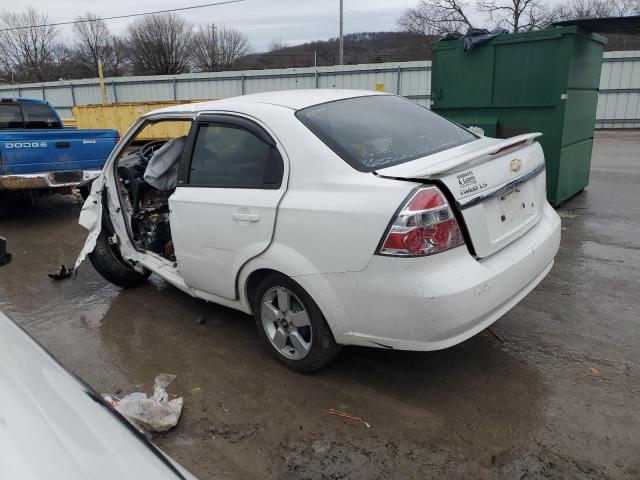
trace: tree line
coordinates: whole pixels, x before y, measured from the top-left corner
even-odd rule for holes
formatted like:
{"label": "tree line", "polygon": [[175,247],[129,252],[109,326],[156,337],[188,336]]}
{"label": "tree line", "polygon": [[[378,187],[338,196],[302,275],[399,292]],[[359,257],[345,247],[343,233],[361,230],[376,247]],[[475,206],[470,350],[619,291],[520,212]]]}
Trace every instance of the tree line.
{"label": "tree line", "polygon": [[[469,0],[421,0],[416,7],[407,9],[399,18],[398,25],[404,31],[425,35],[438,36],[454,31],[463,32],[469,28],[486,28],[490,30],[499,27],[505,28],[511,32],[532,31],[547,28],[555,22],[566,20],[640,15],[640,0],[567,0],[558,4],[551,4],[543,0],[477,0],[473,2]],[[480,14],[480,20],[474,20],[474,13]]]}
{"label": "tree line", "polygon": [[[315,65],[331,65],[337,62],[337,38],[288,47],[283,40],[272,40],[267,52],[257,53],[252,51],[247,36],[238,30],[217,24],[195,26],[174,12],[141,17],[129,24],[121,35],[111,33],[106,22],[93,13],[81,14],[73,26],[71,38],[63,38],[59,28],[50,24],[48,14],[29,7],[18,12],[0,12],[0,83],[24,83],[97,76],[98,60],[102,62],[105,76],[178,74],[188,72],[207,72],[228,70],[297,67]],[[415,60],[431,58],[429,45],[446,33],[474,28],[502,27],[513,32],[543,29],[560,20],[635,15],[640,14],[640,0],[567,0],[553,5],[544,0],[420,0],[416,6],[406,10],[398,19],[399,32],[363,32],[345,35],[345,63],[354,63]],[[640,49],[638,38],[611,36],[608,49]]]}
{"label": "tree line", "polygon": [[105,76],[178,74],[188,72],[207,72],[231,69],[237,60],[251,53],[247,36],[233,28],[212,24],[196,27],[177,14],[169,13],[141,17],[129,24],[122,36],[113,34],[106,23],[93,13],[87,13],[78,17],[73,25],[71,41],[62,38],[60,28],[46,25],[50,23],[47,13],[41,12],[30,6],[19,12],[2,12],[0,16],[0,83],[22,83],[97,76],[98,60],[102,62]]}

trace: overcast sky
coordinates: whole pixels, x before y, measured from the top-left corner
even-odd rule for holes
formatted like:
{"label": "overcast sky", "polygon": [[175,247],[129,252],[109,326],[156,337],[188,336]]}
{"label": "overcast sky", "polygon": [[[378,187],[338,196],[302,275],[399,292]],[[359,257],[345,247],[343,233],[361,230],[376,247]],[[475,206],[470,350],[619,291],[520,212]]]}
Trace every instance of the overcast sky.
{"label": "overcast sky", "polygon": [[[327,39],[339,35],[339,0],[247,0],[241,3],[201,8],[179,13],[195,24],[222,24],[234,27],[248,35],[252,47],[257,51],[265,50],[272,39],[282,39],[289,45],[315,40]],[[102,1],[62,0],[28,0],[24,2],[0,0],[0,8],[11,10],[29,5],[49,13],[50,22],[70,20],[87,11],[104,16],[110,16],[135,13],[208,3],[208,0],[114,0]],[[396,20],[407,7],[416,5],[418,0],[344,0],[344,23],[345,33],[365,31],[389,31],[397,29]],[[132,19],[109,20],[108,24],[113,32],[120,33]],[[71,28],[65,27],[61,30],[68,35]]]}

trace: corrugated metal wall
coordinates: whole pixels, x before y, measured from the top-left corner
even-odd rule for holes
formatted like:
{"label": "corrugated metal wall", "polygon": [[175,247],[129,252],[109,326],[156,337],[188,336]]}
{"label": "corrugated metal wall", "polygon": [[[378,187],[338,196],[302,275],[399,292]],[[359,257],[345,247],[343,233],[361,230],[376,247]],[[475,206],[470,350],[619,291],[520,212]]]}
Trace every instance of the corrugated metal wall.
{"label": "corrugated metal wall", "polygon": [[[378,86],[386,91],[402,95],[428,107],[431,84],[431,62],[425,61],[358,65],[261,70],[140,77],[106,78],[107,99],[111,102],[126,102],[183,100],[222,98],[265,91],[306,88],[327,88],[374,89]],[[640,51],[605,52],[602,72],[596,124],[597,128],[640,128]],[[100,97],[97,79],[63,81],[40,84],[6,85],[0,86],[0,96],[18,96],[34,98],[44,98],[52,103],[64,118],[71,117],[71,107],[75,105],[99,104]]]}
{"label": "corrugated metal wall", "polygon": [[600,84],[600,91],[596,119],[596,128],[640,128],[640,51],[622,51],[618,52],[605,52]]}
{"label": "corrugated metal wall", "polygon": [[[259,92],[288,89],[321,88],[375,89],[376,85],[388,92],[399,93],[427,106],[429,96],[431,63],[426,61],[322,67],[297,68],[208,73],[196,73],[171,76],[125,77],[105,79],[108,102],[128,102],[207,99],[223,98]],[[78,105],[97,104],[101,102],[97,79],[50,82],[42,84],[0,85],[0,96],[16,96],[45,99],[52,103],[64,118],[71,117],[71,106]]]}

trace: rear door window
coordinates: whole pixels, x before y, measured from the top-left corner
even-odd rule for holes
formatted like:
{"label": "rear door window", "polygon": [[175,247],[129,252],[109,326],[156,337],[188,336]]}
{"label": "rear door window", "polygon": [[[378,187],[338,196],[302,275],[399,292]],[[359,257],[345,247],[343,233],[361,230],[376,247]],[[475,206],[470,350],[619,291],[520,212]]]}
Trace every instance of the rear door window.
{"label": "rear door window", "polygon": [[190,164],[188,184],[192,185],[225,188],[279,188],[282,180],[283,168],[282,160],[276,148],[266,143],[249,131],[236,125],[219,123],[200,124],[196,137]]}
{"label": "rear door window", "polygon": [[0,129],[19,129],[24,127],[23,119],[19,105],[15,104],[0,104]]}
{"label": "rear door window", "polygon": [[26,129],[50,129],[62,128],[62,126],[59,119],[52,108],[46,104],[26,103],[22,103],[21,105]]}
{"label": "rear door window", "polygon": [[462,127],[411,101],[401,97],[389,95],[373,95],[335,101],[309,107],[296,112],[297,118],[338,155],[355,169],[364,172],[370,172],[406,162],[473,141],[479,138]]}

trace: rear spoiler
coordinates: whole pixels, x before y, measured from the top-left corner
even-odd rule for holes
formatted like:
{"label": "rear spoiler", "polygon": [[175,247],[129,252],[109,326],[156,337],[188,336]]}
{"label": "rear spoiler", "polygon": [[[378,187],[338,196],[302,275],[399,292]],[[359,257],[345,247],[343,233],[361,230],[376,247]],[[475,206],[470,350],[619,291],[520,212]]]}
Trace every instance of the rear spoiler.
{"label": "rear spoiler", "polygon": [[[421,178],[446,174],[459,170],[462,165],[470,167],[476,164],[481,163],[489,158],[502,155],[508,152],[519,149],[531,144],[535,138],[542,136],[542,132],[524,134],[515,136],[507,139],[503,139],[484,147],[452,157],[447,158],[429,165],[420,170],[415,172],[411,177]],[[378,174],[385,175],[380,170]]]}

